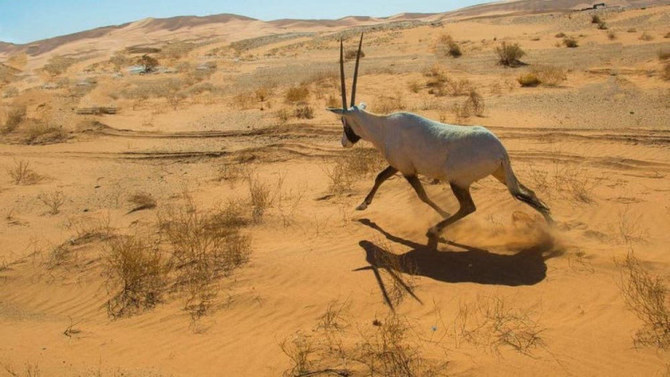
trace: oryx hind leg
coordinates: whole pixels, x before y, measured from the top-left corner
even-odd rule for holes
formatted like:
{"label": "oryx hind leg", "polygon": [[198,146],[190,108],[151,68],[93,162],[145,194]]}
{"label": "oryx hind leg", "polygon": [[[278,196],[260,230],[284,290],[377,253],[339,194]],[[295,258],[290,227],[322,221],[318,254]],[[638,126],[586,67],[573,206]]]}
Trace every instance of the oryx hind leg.
{"label": "oryx hind leg", "polygon": [[388,166],[388,167],[378,174],[375,180],[375,182],[371,190],[368,194],[364,200],[355,210],[363,210],[367,208],[367,207],[372,201],[378,189],[382,183],[394,175],[398,170],[392,166]]}
{"label": "oryx hind leg", "polygon": [[443,220],[432,227],[427,231],[428,243],[429,247],[434,247],[437,245],[438,237],[446,227],[476,211],[476,207],[469,192],[469,186],[464,188],[456,185],[454,183],[450,183],[453,192],[459,203],[460,207],[458,211],[453,215]]}

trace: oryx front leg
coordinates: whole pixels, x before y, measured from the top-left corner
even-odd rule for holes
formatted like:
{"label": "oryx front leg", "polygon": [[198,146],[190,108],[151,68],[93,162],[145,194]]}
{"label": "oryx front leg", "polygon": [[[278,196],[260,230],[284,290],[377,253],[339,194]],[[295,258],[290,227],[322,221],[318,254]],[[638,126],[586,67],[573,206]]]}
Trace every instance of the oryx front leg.
{"label": "oryx front leg", "polygon": [[430,206],[440,214],[444,218],[450,217],[450,214],[443,210],[432,201],[428,197],[420,181],[417,176],[413,175],[405,175],[406,180],[409,182],[416,192],[418,196],[422,201]]}
{"label": "oryx front leg", "polygon": [[390,165],[384,170],[377,175],[375,182],[371,190],[364,200],[355,210],[365,210],[372,201],[376,192],[382,183],[394,175],[398,170]]}
{"label": "oryx front leg", "polygon": [[475,212],[476,208],[469,191],[469,187],[463,188],[451,183],[450,185],[454,194],[459,202],[460,208],[454,215],[447,218],[430,228],[426,234],[429,240],[429,246],[435,247],[439,236],[446,227],[474,212]]}

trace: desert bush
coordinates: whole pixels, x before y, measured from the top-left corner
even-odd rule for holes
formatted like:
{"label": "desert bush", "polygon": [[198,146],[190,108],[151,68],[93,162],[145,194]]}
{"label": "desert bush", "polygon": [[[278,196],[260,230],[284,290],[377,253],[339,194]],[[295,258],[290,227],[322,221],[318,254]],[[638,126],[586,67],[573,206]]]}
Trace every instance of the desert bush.
{"label": "desert bush", "polygon": [[563,38],[567,35],[565,33],[561,32],[558,33],[554,36],[557,38]]}
{"label": "desert bush", "polygon": [[469,92],[468,97],[464,102],[463,107],[467,109],[468,112],[477,116],[482,116],[485,108],[483,97],[479,93],[473,89]]}
{"label": "desert bush", "polygon": [[[352,60],[356,58],[358,49],[347,49],[344,54],[345,61],[346,60]],[[361,50],[360,54],[360,58],[364,58],[365,56],[365,54],[363,50]]]}
{"label": "desert bush", "polygon": [[563,43],[566,47],[570,48],[574,48],[578,47],[578,43],[576,39],[573,37],[566,37],[563,39]]}
{"label": "desert bush", "polygon": [[640,37],[639,39],[645,41],[650,41],[654,39],[654,37],[650,34],[646,32],[643,32]]}
{"label": "desert bush", "polygon": [[155,208],[157,203],[151,194],[143,192],[137,192],[129,197],[128,202],[133,206],[128,213],[130,213],[146,209],[150,209]]}
{"label": "desert bush", "polygon": [[68,68],[76,62],[76,60],[72,58],[68,57],[64,57],[59,55],[53,55],[48,61],[42,68],[45,72],[52,76],[56,76],[61,74],[65,72]]}
{"label": "desert bush", "polygon": [[394,96],[378,96],[373,104],[371,104],[371,111],[376,113],[383,114],[388,114],[396,111],[405,109],[405,105],[403,101],[402,96],[399,92]]}
{"label": "desert bush", "polygon": [[159,65],[159,64],[158,60],[146,54],[143,55],[137,59],[136,64],[137,64],[143,67],[142,73],[149,73],[155,71],[155,70]]}
{"label": "desert bush", "polygon": [[291,112],[290,110],[285,108],[282,108],[275,111],[275,115],[278,121],[278,125],[282,126],[286,124],[295,114],[295,112]]}
{"label": "desert bush", "polygon": [[[545,65],[534,67],[529,74],[532,76],[528,78],[530,85],[524,85],[521,81],[521,77],[519,81],[522,86],[532,86],[539,84],[550,86],[556,86],[567,79],[566,74],[564,69],[558,67]],[[532,85],[532,78],[533,76],[538,82],[536,84]]]}
{"label": "desert bush", "polygon": [[670,307],[667,295],[668,290],[662,277],[649,274],[631,250],[623,260],[617,263],[621,273],[621,290],[628,307],[644,324],[642,328],[637,331],[635,340],[638,344],[655,346],[664,349],[670,347]]}
{"label": "desert bush", "polygon": [[450,56],[454,58],[459,58],[462,54],[460,47],[453,39],[450,35],[446,34],[441,34],[438,38],[436,44],[436,52],[441,56]]}
{"label": "desert bush", "polygon": [[26,115],[26,105],[20,106],[15,106],[8,109],[7,113],[7,117],[3,127],[0,131],[0,133],[5,134],[13,132],[24,119]]}
{"label": "desert bush", "polygon": [[607,30],[608,28],[607,24],[604,22],[599,22],[598,25],[598,29],[603,30]]}
{"label": "desert bush", "polygon": [[268,207],[270,207],[272,201],[271,192],[271,188],[269,184],[260,180],[258,176],[248,176],[249,194],[249,199],[252,210],[252,216],[255,222],[261,222],[264,214]]}
{"label": "desert bush", "polygon": [[594,14],[591,18],[591,23],[595,24],[599,24],[599,23],[603,22],[599,16],[600,15]]}
{"label": "desert bush", "polygon": [[310,119],[314,118],[314,114],[313,109],[311,106],[307,105],[301,105],[297,107],[296,106],[294,113],[295,113],[295,117],[299,119]]}
{"label": "desert bush", "polygon": [[63,127],[48,124],[41,121],[31,121],[26,128],[23,143],[34,145],[41,144],[50,144],[62,142],[67,139],[67,134]]}
{"label": "desert bush", "polygon": [[48,208],[49,214],[54,215],[58,214],[60,212],[60,208],[65,202],[65,196],[62,191],[53,191],[46,193],[42,193],[38,195],[38,199]]}
{"label": "desert bush", "polygon": [[519,59],[526,55],[525,53],[517,43],[511,44],[505,43],[507,42],[502,42],[501,46],[496,47],[495,51],[498,56],[499,60],[499,64],[506,66],[513,67],[518,66],[522,64]]}
{"label": "desert bush", "polygon": [[167,267],[165,259],[153,240],[145,240],[138,236],[122,236],[112,238],[107,241],[107,252],[104,261],[106,274],[108,278],[108,288],[115,293],[107,302],[107,309],[110,317],[115,318],[131,315],[140,310],[152,308],[160,302],[167,280]]}
{"label": "desert bush", "polygon": [[609,32],[608,30],[607,36],[609,40],[616,40],[617,38],[617,37],[616,33],[612,30],[610,30]]}
{"label": "desert bush", "polygon": [[378,172],[382,169],[384,163],[383,159],[377,150],[370,148],[355,148],[348,151],[346,155],[335,159],[335,163],[333,166],[323,169],[329,179],[329,191],[337,195],[349,192],[352,190],[355,181]]}
{"label": "desert bush", "polygon": [[29,161],[19,160],[20,161],[14,160],[14,166],[8,169],[8,173],[11,177],[12,181],[15,185],[29,185],[34,184],[38,182],[44,178],[29,167]]}
{"label": "desert bush", "polygon": [[290,103],[305,102],[309,95],[309,89],[306,85],[302,85],[289,88],[285,95],[285,100]]}
{"label": "desert bush", "polygon": [[540,80],[535,73],[530,72],[528,73],[521,74],[517,80],[522,87],[533,87],[538,86],[541,82]]}
{"label": "desert bush", "polygon": [[273,93],[273,88],[268,86],[264,86],[257,88],[254,92],[256,98],[259,102],[263,102],[269,99],[270,97]]}

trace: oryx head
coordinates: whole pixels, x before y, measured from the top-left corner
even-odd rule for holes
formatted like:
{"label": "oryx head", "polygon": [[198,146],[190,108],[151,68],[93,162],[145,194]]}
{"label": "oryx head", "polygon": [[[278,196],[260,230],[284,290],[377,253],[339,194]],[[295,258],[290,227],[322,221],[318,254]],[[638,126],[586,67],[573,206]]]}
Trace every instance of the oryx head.
{"label": "oryx head", "polygon": [[[359,110],[359,107],[355,106],[355,100],[357,80],[358,71],[361,49],[362,45],[363,33],[361,33],[355,65],[352,88],[351,101],[350,107],[347,107],[346,88],[345,86],[343,41],[340,38],[340,73],[342,104],[342,108],[328,108],[327,110],[342,116],[341,120],[343,125],[343,134],[341,140],[343,147],[352,147],[361,137],[355,133],[351,126],[348,124],[346,115]],[[363,103],[361,108],[364,108]]]}

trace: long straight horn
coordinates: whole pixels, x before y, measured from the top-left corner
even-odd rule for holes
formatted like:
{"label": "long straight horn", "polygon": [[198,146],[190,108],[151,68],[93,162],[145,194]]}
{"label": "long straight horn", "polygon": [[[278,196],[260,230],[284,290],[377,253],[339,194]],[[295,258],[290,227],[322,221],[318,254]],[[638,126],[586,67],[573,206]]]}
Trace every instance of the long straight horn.
{"label": "long straight horn", "polygon": [[343,52],[343,42],[341,38],[340,41],[340,70],[341,86],[342,104],[342,108],[346,110],[347,108],[346,90],[345,81],[344,67]]}
{"label": "long straight horn", "polygon": [[356,59],[353,81],[351,99],[351,106],[355,106],[355,100],[357,81],[358,72],[360,56],[361,52],[363,36],[363,33],[361,33],[358,49]]}

